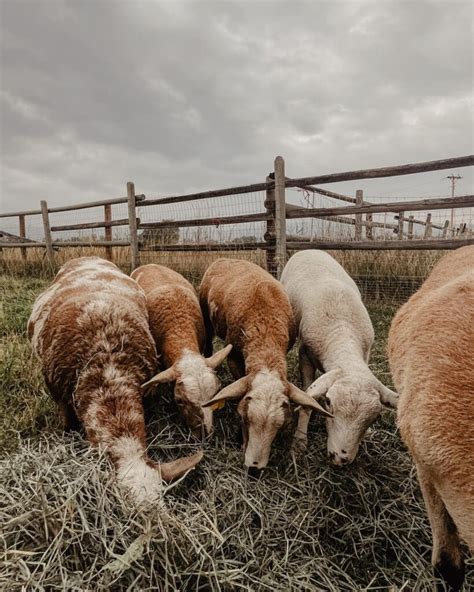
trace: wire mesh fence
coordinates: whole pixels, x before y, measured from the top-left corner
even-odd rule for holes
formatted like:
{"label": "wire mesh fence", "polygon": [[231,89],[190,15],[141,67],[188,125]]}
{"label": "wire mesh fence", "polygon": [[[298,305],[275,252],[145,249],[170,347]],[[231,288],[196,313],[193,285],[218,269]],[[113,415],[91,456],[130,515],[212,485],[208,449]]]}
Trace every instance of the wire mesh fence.
{"label": "wire mesh fence", "polygon": [[[186,245],[195,244],[202,245],[203,249],[217,245],[233,245],[237,251],[244,243],[253,242],[263,242],[265,230],[265,221],[248,221],[241,223],[228,224],[221,220],[226,217],[265,213],[265,192],[253,192],[246,194],[231,195],[181,203],[163,204],[152,205],[140,204],[137,209],[142,229],[139,235],[144,246],[152,248],[157,245]],[[154,223],[162,223],[161,227],[155,228],[142,227]],[[182,225],[178,226],[174,224],[165,225],[166,222],[174,223],[181,220]],[[194,224],[194,221],[207,220],[205,224]]]}

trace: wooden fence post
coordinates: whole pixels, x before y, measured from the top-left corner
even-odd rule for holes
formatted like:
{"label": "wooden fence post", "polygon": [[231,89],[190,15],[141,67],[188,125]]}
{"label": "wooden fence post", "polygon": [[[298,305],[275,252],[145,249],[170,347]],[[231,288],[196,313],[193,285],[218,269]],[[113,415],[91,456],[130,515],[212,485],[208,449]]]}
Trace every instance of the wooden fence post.
{"label": "wooden fence post", "polygon": [[413,215],[409,215],[408,228],[408,238],[409,240],[413,239],[413,232],[414,222],[413,224],[414,217]]}
{"label": "wooden fence post", "polygon": [[275,181],[275,235],[276,239],[275,254],[277,273],[277,278],[279,279],[286,263],[286,221],[285,178],[285,165],[284,160],[281,156],[277,156],[274,161]]}
{"label": "wooden fence post", "polygon": [[[109,224],[112,220],[112,207],[109,203],[104,206],[104,221]],[[112,240],[112,227],[109,225],[105,225],[105,240],[110,241]],[[111,246],[107,246],[105,249],[107,259],[112,262],[113,260],[113,249]]]}
{"label": "wooden fence post", "polygon": [[[19,216],[19,236],[23,238],[26,238],[26,230],[25,219],[25,215],[21,214]],[[27,249],[25,248],[21,248],[21,255],[23,260],[27,260]]]}
{"label": "wooden fence post", "polygon": [[366,238],[369,240],[373,240],[373,225],[372,227],[373,215],[368,213],[366,215]]}
{"label": "wooden fence post", "polygon": [[[275,192],[274,188],[266,188],[266,198],[264,204],[266,211],[271,217],[266,221],[266,230],[264,235],[264,239],[266,243],[266,255],[267,271],[273,275],[276,275],[275,248]],[[267,183],[271,182],[275,179],[270,175],[265,178]]]}
{"label": "wooden fence post", "polygon": [[424,234],[424,239],[426,239],[431,238],[432,234],[432,230],[431,219],[432,216],[430,212],[429,214],[428,212],[426,220],[426,224]]}
{"label": "wooden fence post", "polygon": [[398,225],[398,234],[397,236],[398,240],[403,240],[404,226],[404,212],[399,212]]}
{"label": "wooden fence post", "polygon": [[140,260],[138,240],[137,218],[136,211],[136,204],[134,182],[128,182],[127,185],[128,209],[129,219],[130,241],[131,267],[132,271],[140,265]]}
{"label": "wooden fence post", "polygon": [[446,220],[443,227],[442,234],[442,238],[446,238],[447,235],[449,230],[450,221],[448,220]]}
{"label": "wooden fence post", "polygon": [[[355,214],[355,240],[359,242],[362,238],[362,214]],[[361,206],[363,205],[363,190],[356,190],[356,205]]]}
{"label": "wooden fence post", "polygon": [[52,244],[52,238],[50,226],[48,208],[46,200],[41,200],[40,204],[41,208],[42,217],[45,239],[46,251],[47,257],[52,267],[54,267],[54,252]]}

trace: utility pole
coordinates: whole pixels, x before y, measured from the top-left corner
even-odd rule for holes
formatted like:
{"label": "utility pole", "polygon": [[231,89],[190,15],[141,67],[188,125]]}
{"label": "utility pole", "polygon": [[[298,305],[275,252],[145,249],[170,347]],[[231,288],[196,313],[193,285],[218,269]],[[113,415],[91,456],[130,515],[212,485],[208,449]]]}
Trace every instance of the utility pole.
{"label": "utility pole", "polygon": [[[445,178],[451,180],[451,197],[454,198],[455,192],[455,188],[456,180],[463,178],[459,175],[450,174]],[[454,237],[455,232],[454,223],[454,209],[451,209],[451,232]]]}

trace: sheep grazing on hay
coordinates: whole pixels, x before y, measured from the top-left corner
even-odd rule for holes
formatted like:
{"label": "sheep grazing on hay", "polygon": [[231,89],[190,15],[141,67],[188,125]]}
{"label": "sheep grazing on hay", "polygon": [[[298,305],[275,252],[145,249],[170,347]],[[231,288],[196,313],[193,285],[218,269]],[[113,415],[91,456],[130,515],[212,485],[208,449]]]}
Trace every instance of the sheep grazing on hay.
{"label": "sheep grazing on hay", "polygon": [[138,502],[159,500],[163,480],[169,480],[181,475],[198,463],[202,457],[200,453],[165,464],[156,463],[149,458],[146,451],[144,415],[140,385],[154,372],[157,361],[155,345],[149,330],[145,295],[136,282],[125,275],[114,264],[97,257],[84,257],[68,261],[59,271],[50,287],[36,299],[28,324],[28,333],[34,350],[41,362],[46,384],[53,398],[62,410],[66,430],[84,427],[88,439],[92,444],[104,447],[115,466],[119,483],[130,490]]}
{"label": "sheep grazing on hay", "polygon": [[153,264],[138,267],[131,275],[143,289],[146,295],[150,329],[155,341],[159,357],[163,361],[164,369],[142,387],[146,388],[162,383],[175,382],[174,397],[183,418],[196,436],[203,435],[203,427],[208,436],[213,431],[213,411],[209,408],[203,408],[202,404],[210,400],[220,388],[220,383],[214,371],[224,360],[233,346],[229,345],[206,359],[202,354],[205,344],[205,330],[203,318],[197,295],[192,285],[180,274],[164,266]]}
{"label": "sheep grazing on hay", "polygon": [[200,298],[207,329],[207,353],[212,352],[212,336],[214,332],[222,339],[232,344],[233,348],[228,357],[228,364],[236,381],[222,390],[205,405],[215,406],[231,399],[241,399],[238,409],[242,422],[245,456],[245,465],[251,469],[261,469],[267,465],[273,441],[277,433],[291,418],[290,402],[310,408],[327,416],[328,412],[302,391],[287,381],[286,354],[293,344],[296,334],[293,316],[288,299],[279,282],[257,265],[243,260],[219,259],[210,265],[203,278],[200,289]]}
{"label": "sheep grazing on hay", "polygon": [[[299,351],[300,366],[304,387],[310,396],[325,401],[326,407],[334,416],[326,420],[328,436],[328,455],[333,464],[340,465],[352,462],[356,456],[362,439],[366,431],[379,415],[383,406],[397,407],[397,395],[378,380],[367,366],[374,337],[374,330],[358,289],[355,283],[338,262],[325,252],[317,250],[306,250],[293,255],[285,267],[281,279],[293,309],[301,343]],[[307,428],[311,413],[311,409],[301,409],[295,439],[296,447],[305,449],[307,440]],[[324,373],[315,381],[316,368]]]}
{"label": "sheep grazing on hay", "polygon": [[398,410],[398,424],[403,439],[414,459],[430,522],[433,538],[432,563],[436,571],[452,590],[460,590],[464,577],[464,565],[460,543],[462,538],[474,552],[474,263],[474,246],[466,246],[447,255],[438,263],[422,286],[398,312],[393,321],[389,336],[389,360],[396,387],[401,395]]}

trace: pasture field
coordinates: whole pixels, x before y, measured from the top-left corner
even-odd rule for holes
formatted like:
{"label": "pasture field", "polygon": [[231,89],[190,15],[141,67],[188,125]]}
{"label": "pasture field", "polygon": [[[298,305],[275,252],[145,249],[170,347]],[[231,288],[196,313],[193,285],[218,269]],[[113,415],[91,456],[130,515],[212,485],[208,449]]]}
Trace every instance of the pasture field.
{"label": "pasture field", "polygon": [[[216,412],[216,435],[204,445],[206,457],[193,473],[169,487],[165,495],[167,512],[133,510],[116,487],[108,461],[76,434],[66,437],[61,430],[59,416],[44,387],[39,367],[26,338],[26,322],[36,295],[49,284],[48,272],[40,262],[34,269],[5,265],[0,280],[1,297],[0,322],[1,345],[0,396],[0,505],[1,540],[0,589],[12,591],[88,591],[163,590],[196,591],[219,590],[326,591],[383,590],[395,592],[432,590],[430,562],[431,536],[413,465],[397,434],[393,412],[384,411],[363,442],[357,461],[349,467],[336,469],[327,465],[324,424],[320,418],[311,419],[308,452],[295,459],[288,450],[289,435],[279,438],[269,467],[258,481],[245,476],[234,404]],[[178,417],[168,386],[145,401],[150,453],[156,459],[170,459],[199,449]],[[388,329],[397,305],[380,302],[368,306],[377,336],[371,359],[372,370],[386,384],[391,385],[385,350]],[[299,384],[295,349],[289,355],[289,377]],[[474,580],[473,560],[467,565],[467,582]],[[219,377],[225,384],[231,379],[224,365]],[[194,280],[203,271],[198,267]]]}

